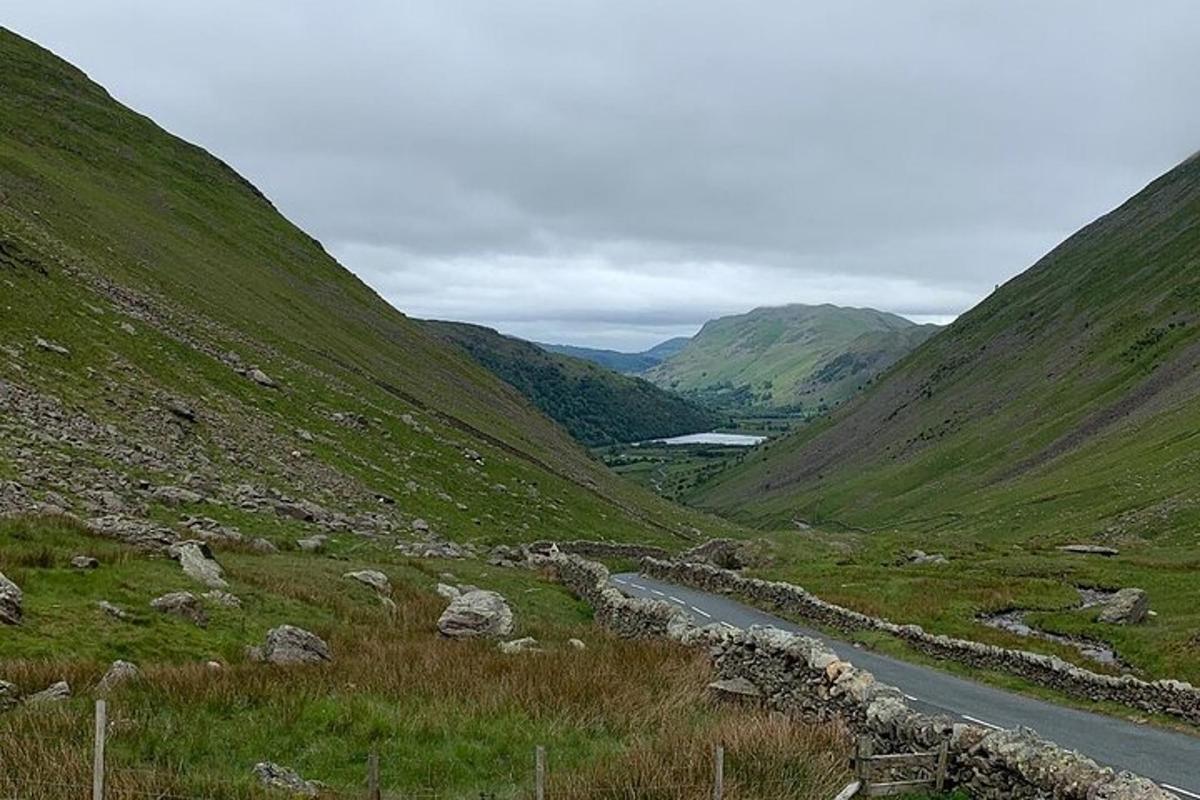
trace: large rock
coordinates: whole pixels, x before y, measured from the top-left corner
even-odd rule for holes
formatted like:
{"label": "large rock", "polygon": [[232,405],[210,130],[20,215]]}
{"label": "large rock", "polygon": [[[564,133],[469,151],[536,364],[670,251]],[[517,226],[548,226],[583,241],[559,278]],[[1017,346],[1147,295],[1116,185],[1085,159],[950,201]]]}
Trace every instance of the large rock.
{"label": "large rock", "polygon": [[70,563],[73,568],[79,570],[93,570],[99,568],[99,561],[94,557],[80,554],[72,557]]}
{"label": "large rock", "polygon": [[203,496],[197,492],[183,487],[173,486],[162,486],[155,489],[152,494],[153,498],[167,506],[178,506],[198,504],[204,500]]}
{"label": "large rock", "polygon": [[378,593],[382,595],[387,595],[391,593],[391,586],[390,581],[387,575],[377,570],[362,570],[344,573],[343,577],[347,579],[355,580],[373,589]]}
{"label": "large rock", "polygon": [[252,368],[245,374],[249,379],[262,386],[269,388],[278,388],[277,382],[260,369],[256,368]]}
{"label": "large rock", "polygon": [[1145,620],[1149,611],[1149,601],[1145,591],[1138,588],[1125,588],[1117,592],[1108,600],[1104,604],[1097,618],[1100,622],[1123,625],[1137,624]]}
{"label": "large rock", "polygon": [[323,663],[332,661],[332,653],[327,643],[315,634],[301,628],[286,624],[270,630],[267,634],[265,644],[255,655],[270,663],[287,664]]}
{"label": "large rock", "polygon": [[1119,554],[1119,551],[1115,548],[1105,546],[1088,544],[1068,544],[1056,548],[1061,551],[1075,554],[1094,555],[1109,557]]}
{"label": "large rock", "polygon": [[71,697],[71,690],[69,684],[65,681],[60,681],[51,685],[45,689],[32,695],[28,696],[24,701],[28,704],[36,704],[58,702],[65,701]]}
{"label": "large rock", "polygon": [[510,641],[498,643],[497,647],[500,652],[506,654],[515,654],[525,652],[540,652],[541,650],[538,640],[532,637],[524,637]]}
{"label": "large rock", "polygon": [[140,669],[133,663],[121,660],[115,660],[111,665],[99,682],[96,689],[100,692],[106,692],[120,684],[139,679],[141,675]]}
{"label": "large rock", "polygon": [[316,782],[305,780],[294,770],[269,762],[260,762],[254,766],[253,771],[263,786],[270,789],[288,792],[293,796],[308,797],[317,797],[320,787]]}
{"label": "large rock", "polygon": [[183,572],[191,578],[213,589],[223,589],[228,587],[228,582],[224,579],[222,567],[215,560],[207,543],[201,541],[189,540],[172,545],[168,549],[168,554],[180,563]]}
{"label": "large rock", "polygon": [[454,599],[440,617],[437,624],[439,630],[443,635],[454,638],[493,637],[497,638],[511,634],[513,627],[513,614],[504,598],[496,592],[476,589],[462,594]]}
{"label": "large rock", "polygon": [[20,624],[23,612],[22,608],[23,594],[20,588],[0,572],[0,623],[10,625]]}
{"label": "large rock", "polygon": [[150,606],[159,612],[175,615],[190,621],[201,627],[207,626],[208,618],[198,598],[190,592],[173,592],[161,596],[151,601]]}

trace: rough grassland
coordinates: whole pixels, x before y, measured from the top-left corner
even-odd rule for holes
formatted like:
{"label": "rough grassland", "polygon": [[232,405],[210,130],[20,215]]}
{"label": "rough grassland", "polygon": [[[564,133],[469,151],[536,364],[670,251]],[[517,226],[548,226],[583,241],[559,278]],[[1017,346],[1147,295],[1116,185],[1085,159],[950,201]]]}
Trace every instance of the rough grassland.
{"label": "rough grassland", "polygon": [[[274,760],[330,785],[330,796],[359,796],[368,751],[381,755],[383,785],[393,792],[431,789],[443,796],[477,796],[482,790],[506,797],[528,791],[534,745],[548,747],[555,796],[590,797],[603,785],[609,797],[678,797],[703,795],[711,744],[725,740],[730,751],[731,797],[827,798],[845,778],[845,742],[834,729],[801,727],[710,703],[703,694],[710,673],[704,655],[664,643],[618,641],[590,625],[590,611],[561,588],[526,572],[493,568],[474,561],[414,562],[378,546],[335,557],[298,553],[260,555],[225,549],[217,551],[242,610],[213,609],[207,629],[151,611],[148,599],[172,589],[200,590],[171,563],[92,536],[68,520],[31,518],[0,521],[0,569],[26,589],[26,623],[3,631],[5,651],[0,676],[28,692],[66,678],[76,696],[62,705],[26,706],[0,715],[0,783],[19,776],[23,798],[58,798],[87,785],[92,689],[111,658],[140,662],[145,678],[111,693],[111,796],[255,797],[250,769],[258,760]],[[518,635],[535,635],[547,652],[504,656],[489,642],[453,642],[437,636],[434,623],[445,603],[431,589],[447,569],[459,580],[503,592],[514,607]],[[245,661],[243,648],[283,621],[307,627],[327,638],[336,657],[331,666],[281,668]],[[346,570],[370,567],[389,574],[397,608],[391,612],[367,589],[341,577]],[[94,604],[102,598],[119,603],[134,613],[130,623],[107,618]],[[77,553],[91,553],[102,561],[98,570],[78,573],[67,563]],[[566,643],[573,636],[585,640],[588,650],[577,651]],[[210,658],[224,663],[218,670],[203,665]]]}

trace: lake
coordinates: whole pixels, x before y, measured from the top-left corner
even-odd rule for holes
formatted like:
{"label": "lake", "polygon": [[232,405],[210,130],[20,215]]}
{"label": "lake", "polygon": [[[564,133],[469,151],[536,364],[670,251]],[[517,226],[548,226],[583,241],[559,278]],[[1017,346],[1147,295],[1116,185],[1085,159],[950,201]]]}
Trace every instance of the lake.
{"label": "lake", "polygon": [[743,447],[748,447],[756,445],[766,440],[766,436],[710,432],[706,432],[653,440],[638,444],[657,443],[669,445],[681,445],[704,444]]}

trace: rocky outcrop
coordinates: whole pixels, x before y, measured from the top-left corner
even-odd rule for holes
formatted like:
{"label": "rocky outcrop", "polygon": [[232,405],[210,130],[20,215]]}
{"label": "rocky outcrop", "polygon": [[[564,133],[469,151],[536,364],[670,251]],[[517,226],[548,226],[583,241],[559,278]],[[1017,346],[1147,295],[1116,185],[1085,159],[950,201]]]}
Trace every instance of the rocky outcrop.
{"label": "rocky outcrop", "polygon": [[316,782],[303,779],[295,770],[278,765],[272,762],[260,762],[254,766],[253,771],[262,786],[269,789],[285,792],[295,797],[317,797],[320,791],[320,785]]}
{"label": "rocky outcrop", "polygon": [[1087,555],[1097,555],[1107,557],[1118,555],[1119,551],[1115,548],[1100,545],[1082,544],[1070,544],[1057,547],[1057,549],[1064,552]]}
{"label": "rocky outcrop", "polygon": [[497,592],[476,589],[463,593],[452,599],[449,605],[439,618],[437,624],[438,630],[445,636],[452,638],[477,638],[482,637],[497,638],[509,635],[513,629],[513,613],[504,598]]}
{"label": "rocky outcrop", "polygon": [[58,681],[44,689],[25,698],[24,701],[27,704],[34,704],[55,703],[65,701],[71,697],[71,690],[69,684],[65,681]]}
{"label": "rocky outcrop", "polygon": [[92,570],[99,568],[99,560],[93,557],[81,554],[72,557],[70,561],[72,568],[83,571]]}
{"label": "rocky outcrop", "polygon": [[470,547],[446,540],[435,539],[425,541],[403,542],[396,545],[394,549],[403,555],[414,558],[431,559],[460,559],[474,557],[474,552]]}
{"label": "rocky outcrop", "polygon": [[906,563],[914,565],[924,565],[928,564],[937,565],[941,565],[949,562],[945,555],[938,553],[926,553],[925,551],[917,549],[909,552],[905,559]]}
{"label": "rocky outcrop", "polygon": [[23,593],[19,587],[2,573],[0,573],[0,624],[17,625],[21,623],[23,614]]}
{"label": "rocky outcrop", "polygon": [[1141,623],[1145,620],[1149,612],[1149,600],[1145,591],[1138,588],[1124,588],[1117,592],[1103,604],[1097,618],[1099,622],[1122,625],[1129,625]]}
{"label": "rocky outcrop", "polygon": [[1117,676],[1097,673],[1075,666],[1061,658],[927,633],[920,626],[899,624],[862,614],[825,601],[801,588],[787,583],[742,577],[736,573],[706,565],[647,559],[642,561],[642,572],[653,577],[710,592],[735,594],[760,607],[794,615],[812,623],[846,632],[879,631],[895,636],[926,655],[962,663],[977,668],[1006,672],[1086,700],[1114,702],[1144,711],[1177,717],[1200,725],[1200,690],[1188,683],[1174,680],[1144,681],[1130,675]]}
{"label": "rocky outcrop", "polygon": [[541,652],[539,641],[532,637],[524,637],[510,641],[498,643],[497,648],[501,653],[508,654],[516,654],[526,652]]}
{"label": "rocky outcrop", "polygon": [[208,618],[198,598],[190,592],[172,592],[153,599],[150,604],[152,608],[160,612],[177,616],[192,622],[198,626],[203,627],[208,624]]}
{"label": "rocky outcrop", "polygon": [[252,659],[281,665],[300,664],[318,664],[332,661],[332,653],[326,642],[317,635],[298,627],[285,624],[268,631],[264,645],[259,648],[253,648],[249,654]]}
{"label": "rocky outcrop", "polygon": [[105,614],[115,619],[123,621],[127,621],[131,619],[131,615],[124,609],[106,600],[99,600],[97,605]]}
{"label": "rocky outcrop", "polygon": [[168,549],[169,556],[178,561],[184,573],[189,577],[213,589],[223,589],[229,586],[224,578],[222,569],[213,556],[207,542],[191,540],[171,545]]}

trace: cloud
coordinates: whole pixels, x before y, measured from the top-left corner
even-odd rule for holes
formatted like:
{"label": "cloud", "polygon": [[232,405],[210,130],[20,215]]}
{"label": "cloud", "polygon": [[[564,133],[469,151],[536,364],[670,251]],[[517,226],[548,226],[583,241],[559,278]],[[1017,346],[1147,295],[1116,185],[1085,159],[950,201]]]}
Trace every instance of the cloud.
{"label": "cloud", "polygon": [[778,302],[841,302],[942,319],[959,313],[1070,233],[1200,146],[1192,137],[1200,127],[1200,53],[1192,41],[1200,6],[1184,1],[1125,8],[1082,1],[975,4],[864,2],[766,5],[608,2],[402,3],[367,0],[337,7],[311,0],[171,2],[44,0],[8,10],[8,23],[80,65],[121,99],[228,160],[405,312],[481,321],[534,338],[643,346],[662,333],[689,330],[713,315]]}

